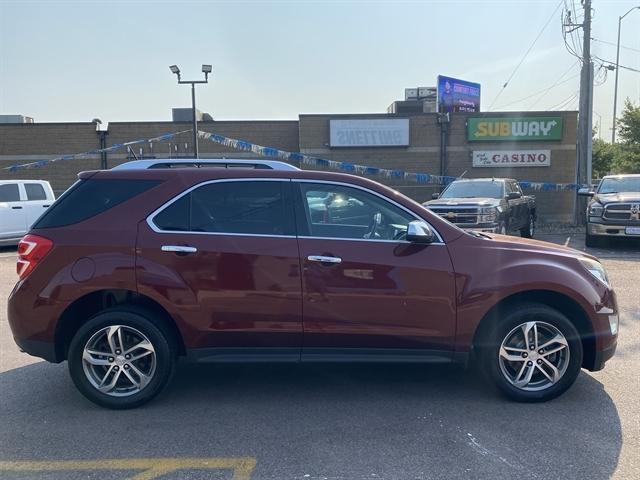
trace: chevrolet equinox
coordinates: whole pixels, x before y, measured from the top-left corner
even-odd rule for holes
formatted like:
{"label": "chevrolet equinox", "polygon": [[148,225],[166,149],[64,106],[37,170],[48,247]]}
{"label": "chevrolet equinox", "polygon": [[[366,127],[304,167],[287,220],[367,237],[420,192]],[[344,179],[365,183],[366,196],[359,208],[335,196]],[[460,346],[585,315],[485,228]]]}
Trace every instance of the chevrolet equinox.
{"label": "chevrolet equinox", "polygon": [[195,168],[128,168],[80,173],[79,180],[39,218],[18,246],[17,281],[8,301],[8,317],[16,343],[26,352],[55,363],[67,360],[70,374],[79,391],[96,404],[111,408],[132,408],[154,398],[170,380],[179,356],[198,362],[453,362],[478,365],[488,380],[511,399],[532,402],[552,399],[570,388],[582,368],[599,371],[616,349],[618,318],[616,299],[604,269],[596,258],[571,249],[533,240],[462,230],[399,193],[368,179],[344,174],[283,169]]}

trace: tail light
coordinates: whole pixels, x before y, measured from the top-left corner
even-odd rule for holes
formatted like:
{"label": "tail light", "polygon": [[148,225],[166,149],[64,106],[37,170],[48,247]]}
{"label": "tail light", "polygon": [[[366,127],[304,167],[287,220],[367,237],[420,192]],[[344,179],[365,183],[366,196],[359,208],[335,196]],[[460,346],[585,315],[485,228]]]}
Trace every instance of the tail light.
{"label": "tail light", "polygon": [[35,235],[28,234],[19,242],[18,247],[17,273],[20,279],[24,279],[49,252],[53,246],[53,242],[47,238]]}

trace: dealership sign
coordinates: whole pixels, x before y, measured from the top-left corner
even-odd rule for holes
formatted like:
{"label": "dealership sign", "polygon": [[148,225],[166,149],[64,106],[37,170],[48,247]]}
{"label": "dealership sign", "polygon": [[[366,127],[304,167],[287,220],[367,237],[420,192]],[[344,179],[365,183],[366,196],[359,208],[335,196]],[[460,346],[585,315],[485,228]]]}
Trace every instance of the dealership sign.
{"label": "dealership sign", "polygon": [[551,165],[551,154],[550,150],[498,150],[496,151],[473,151],[473,167],[547,167]]}
{"label": "dealership sign", "polygon": [[498,118],[494,117],[490,118],[469,118],[467,122],[467,139],[470,141],[528,141],[551,140],[558,140],[562,139],[563,127],[562,117],[514,117]]}
{"label": "dealership sign", "polygon": [[360,120],[330,120],[330,147],[364,147],[371,146],[375,147],[402,146],[409,146],[409,119],[362,119]]}

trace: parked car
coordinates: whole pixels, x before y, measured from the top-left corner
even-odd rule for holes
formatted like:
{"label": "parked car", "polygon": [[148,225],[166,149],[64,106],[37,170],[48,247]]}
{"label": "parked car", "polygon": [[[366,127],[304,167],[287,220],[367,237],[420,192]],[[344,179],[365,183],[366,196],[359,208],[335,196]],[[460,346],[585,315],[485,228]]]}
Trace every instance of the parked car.
{"label": "parked car", "polygon": [[640,174],[630,174],[626,175],[612,175],[603,177],[595,191],[587,189],[580,189],[578,194],[592,197],[587,206],[586,216],[587,220],[587,230],[585,240],[586,246],[593,247],[602,245],[612,237],[637,238],[640,242]]}
{"label": "parked car", "polygon": [[536,211],[535,197],[524,195],[517,181],[512,179],[498,178],[480,178],[478,179],[463,179],[455,180],[446,187],[441,194],[433,193],[433,200],[424,203],[424,206],[461,228],[489,232],[499,233],[505,235],[511,231],[519,232],[523,238],[531,238],[535,235]]}
{"label": "parked car", "polygon": [[0,246],[17,245],[20,240],[29,230],[31,226],[52,203],[55,199],[54,194],[49,182],[37,180],[0,180]]}
{"label": "parked car", "polygon": [[[558,396],[573,384],[581,368],[598,371],[616,351],[619,309],[604,269],[595,257],[571,249],[542,242],[462,230],[399,193],[370,180],[345,174],[277,169],[127,169],[80,173],[80,179],[40,218],[19,245],[17,269],[19,279],[8,300],[8,317],[15,341],[24,351],[52,362],[67,361],[72,380],[85,397],[107,408],[128,408],[141,405],[157,395],[170,380],[178,356],[198,362],[453,362],[476,365],[504,394],[518,401],[544,401]],[[320,202],[333,208],[327,198],[341,198],[340,215],[313,215],[312,207]],[[370,217],[360,215],[365,205]],[[356,210],[351,216],[345,205]]]}

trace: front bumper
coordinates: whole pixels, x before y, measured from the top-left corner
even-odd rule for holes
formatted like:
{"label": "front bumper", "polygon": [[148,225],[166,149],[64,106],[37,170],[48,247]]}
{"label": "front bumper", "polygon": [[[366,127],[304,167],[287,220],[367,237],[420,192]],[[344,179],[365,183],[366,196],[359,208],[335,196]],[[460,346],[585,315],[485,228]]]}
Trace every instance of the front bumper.
{"label": "front bumper", "polygon": [[594,361],[593,365],[588,369],[591,371],[598,371],[603,369],[607,361],[612,358],[615,353],[617,346],[617,337],[609,346],[601,350],[596,350],[595,355]]}
{"label": "front bumper", "polygon": [[612,236],[619,237],[636,238],[640,239],[640,234],[626,234],[627,228],[633,228],[640,229],[640,225],[632,225],[601,223],[603,219],[594,219],[590,218],[587,225],[587,231],[589,235],[596,236]]}

